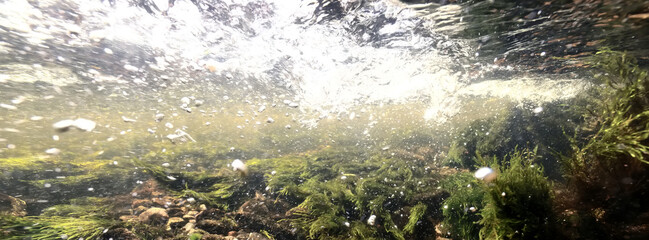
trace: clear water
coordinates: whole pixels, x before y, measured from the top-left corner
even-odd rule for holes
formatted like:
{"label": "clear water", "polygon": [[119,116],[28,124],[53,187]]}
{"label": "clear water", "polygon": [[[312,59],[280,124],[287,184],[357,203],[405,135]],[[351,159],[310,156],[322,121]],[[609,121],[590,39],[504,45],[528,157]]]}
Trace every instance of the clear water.
{"label": "clear water", "polygon": [[[84,238],[89,239],[185,239],[190,238],[219,239],[217,235],[251,239],[350,239],[354,238],[407,239],[466,238],[444,227],[444,200],[455,192],[443,184],[456,176],[469,176],[481,162],[465,165],[450,161],[458,145],[466,146],[471,133],[500,150],[484,154],[503,158],[506,153],[541,146],[539,164],[552,183],[555,199],[566,198],[567,181],[560,167],[560,154],[570,155],[568,136],[581,117],[567,110],[592,88],[595,74],[585,64],[587,57],[602,46],[631,51],[644,64],[647,4],[639,1],[611,10],[612,3],[594,7],[595,3],[490,1],[319,1],[244,0],[208,1],[50,1],[7,0],[0,2],[0,214],[0,236],[18,239]],[[584,215],[565,213],[583,210],[556,200],[557,222],[574,220],[561,229],[566,238],[588,237],[590,217],[608,211],[607,206],[593,207]],[[647,237],[642,214],[619,226],[630,230],[604,232],[610,236]],[[306,203],[320,191],[338,212],[318,215]],[[414,232],[406,227],[419,203],[426,205],[425,216],[414,220]],[[364,190],[361,183],[375,180],[393,192]],[[293,183],[303,190],[293,193],[277,181],[298,176]],[[88,119],[97,126],[66,124],[63,120]],[[626,181],[642,185],[646,171]],[[200,193],[219,192],[219,198],[188,194],[189,190]],[[644,191],[620,190],[631,194],[631,200],[644,195]],[[350,196],[340,197],[334,187],[350,190]],[[233,166],[236,158],[244,162],[246,171]],[[301,221],[298,213],[306,214],[307,223]],[[479,216],[475,209],[463,213]],[[505,130],[492,122],[504,122]],[[78,222],[75,218],[93,220]]]}

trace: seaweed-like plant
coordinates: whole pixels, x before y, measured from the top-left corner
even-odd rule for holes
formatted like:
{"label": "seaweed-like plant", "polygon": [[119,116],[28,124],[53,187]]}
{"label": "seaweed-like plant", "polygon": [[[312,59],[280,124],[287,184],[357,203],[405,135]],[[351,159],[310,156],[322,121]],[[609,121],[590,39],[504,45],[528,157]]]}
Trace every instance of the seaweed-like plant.
{"label": "seaweed-like plant", "polygon": [[482,225],[477,222],[481,219],[479,212],[484,206],[485,190],[469,172],[462,172],[445,179],[442,183],[442,187],[452,195],[443,202],[443,213],[444,219],[441,226],[451,237],[470,240],[479,239],[479,232]]}
{"label": "seaweed-like plant", "polygon": [[535,153],[526,151],[512,153],[508,158],[508,164],[500,166],[494,158],[491,165],[501,173],[493,183],[486,185],[485,206],[480,213],[482,219],[478,222],[483,225],[480,234],[480,239],[547,239],[550,235],[550,230],[553,222],[551,184],[543,174],[543,168],[533,163]]}
{"label": "seaweed-like plant", "polygon": [[[573,138],[572,145],[573,151],[572,155],[563,157],[562,164],[565,177],[569,180],[568,187],[574,192],[576,197],[571,205],[581,218],[594,219],[593,223],[612,221],[633,221],[634,217],[649,210],[643,202],[644,194],[649,190],[649,186],[640,183],[649,176],[649,72],[639,67],[636,60],[627,53],[603,48],[590,58],[591,64],[601,71],[596,79],[598,84],[590,91],[588,106],[582,108],[586,122],[579,128],[580,132]],[[617,231],[605,225],[580,227],[584,229],[595,228],[611,233]]]}
{"label": "seaweed-like plant", "polygon": [[4,232],[7,236],[7,239],[25,239],[27,238],[37,240],[68,238],[71,239],[95,239],[99,237],[105,229],[116,224],[114,220],[86,216],[76,217],[47,216],[29,217],[0,216],[0,222],[4,222],[0,227],[0,232]]}

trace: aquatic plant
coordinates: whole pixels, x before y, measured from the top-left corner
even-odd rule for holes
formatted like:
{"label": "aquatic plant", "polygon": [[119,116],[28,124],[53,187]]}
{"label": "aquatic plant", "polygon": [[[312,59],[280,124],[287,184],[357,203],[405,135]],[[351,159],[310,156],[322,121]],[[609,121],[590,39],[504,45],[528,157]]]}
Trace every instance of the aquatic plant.
{"label": "aquatic plant", "polygon": [[404,226],[403,231],[404,233],[409,234],[410,234],[414,233],[415,228],[417,224],[421,221],[425,214],[428,207],[424,204],[420,202],[411,209],[409,219],[407,225]]}
{"label": "aquatic plant", "polygon": [[543,174],[542,167],[533,163],[535,153],[526,151],[512,153],[507,159],[506,163],[500,164],[494,158],[490,164],[492,168],[496,169],[500,172],[497,178],[491,183],[487,184],[484,201],[485,207],[479,212],[482,219],[477,222],[483,226],[480,231],[480,239],[548,239],[552,234],[550,230],[553,222],[551,184]]}
{"label": "aquatic plant", "polygon": [[481,218],[479,213],[484,207],[485,190],[475,178],[468,172],[463,172],[450,176],[442,181],[441,185],[443,189],[450,192],[450,197],[444,200],[442,210],[444,219],[441,225],[442,230],[452,237],[457,238],[470,240],[475,239],[479,239],[479,232],[482,226],[478,222]]}
{"label": "aquatic plant", "polygon": [[546,174],[555,180],[561,177],[558,171],[558,154],[567,154],[572,151],[568,136],[574,133],[575,126],[582,121],[579,112],[572,108],[567,102],[557,101],[543,104],[539,106],[531,103],[525,103],[523,107],[511,107],[502,111],[491,118],[475,120],[457,134],[458,136],[451,144],[446,157],[443,161],[443,165],[473,169],[478,155],[485,156],[494,156],[501,160],[517,148],[537,148],[537,160],[546,167]]}
{"label": "aquatic plant", "polygon": [[649,73],[638,66],[636,60],[628,54],[603,48],[590,58],[591,64],[601,71],[596,79],[596,85],[589,93],[588,105],[581,108],[586,122],[578,130],[571,145],[573,150],[572,154],[563,157],[562,162],[563,172],[568,180],[568,189],[576,195],[572,203],[564,203],[582,219],[593,219],[592,223],[598,226],[582,227],[582,229],[596,228],[603,229],[610,234],[617,230],[601,224],[608,221],[626,221],[633,222],[638,215],[649,210],[642,200],[649,189],[648,185],[641,182],[649,175]]}
{"label": "aquatic plant", "polygon": [[50,216],[26,217],[0,216],[0,222],[4,222],[0,227],[0,232],[6,236],[6,239],[23,239],[27,238],[36,240],[55,239],[96,239],[101,236],[104,230],[117,223],[113,220],[89,216],[72,217]]}

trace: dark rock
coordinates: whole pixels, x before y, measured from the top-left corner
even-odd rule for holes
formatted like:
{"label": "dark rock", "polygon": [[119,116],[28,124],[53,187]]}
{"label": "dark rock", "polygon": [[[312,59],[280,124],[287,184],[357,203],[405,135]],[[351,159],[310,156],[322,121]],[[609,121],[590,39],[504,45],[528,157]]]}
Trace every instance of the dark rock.
{"label": "dark rock", "polygon": [[203,230],[209,232],[207,233],[226,234],[230,231],[236,231],[238,227],[234,221],[230,221],[224,218],[223,220],[217,220],[207,219],[198,221],[196,227]]}
{"label": "dark rock", "polygon": [[210,219],[214,220],[217,219],[221,219],[225,214],[222,210],[211,208],[212,209],[207,209],[201,212],[197,215],[196,216],[196,220],[199,221],[206,219]]}
{"label": "dark rock", "polygon": [[125,228],[113,228],[115,229],[110,229],[103,234],[99,239],[106,240],[110,239],[117,240],[138,240],[139,238],[129,230]]}
{"label": "dark rock", "polygon": [[172,217],[168,220],[167,225],[168,230],[175,230],[183,227],[188,221],[182,218],[178,217]]}
{"label": "dark rock", "polygon": [[180,208],[169,208],[167,211],[169,217],[184,217],[182,216],[186,213]]}

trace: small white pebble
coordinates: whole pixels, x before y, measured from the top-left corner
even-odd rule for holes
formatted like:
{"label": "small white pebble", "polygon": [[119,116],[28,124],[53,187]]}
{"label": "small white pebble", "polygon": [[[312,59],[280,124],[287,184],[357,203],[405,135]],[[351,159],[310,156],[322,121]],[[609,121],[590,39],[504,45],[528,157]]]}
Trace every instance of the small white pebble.
{"label": "small white pebble", "polygon": [[88,187],[88,191],[94,191],[94,188],[90,187],[89,189]]}
{"label": "small white pebble", "polygon": [[57,148],[52,148],[48,149],[44,152],[51,155],[57,155],[61,153],[61,152],[62,151]]}
{"label": "small white pebble", "polygon": [[44,186],[46,188],[50,188],[51,186],[51,184],[49,183],[45,183]]}
{"label": "small white pebble", "polygon": [[111,54],[112,56],[113,52],[112,50],[108,48],[104,48],[104,52],[107,54]]}
{"label": "small white pebble", "polygon": [[163,163],[162,166],[164,167],[168,167],[171,165],[168,163]]}

